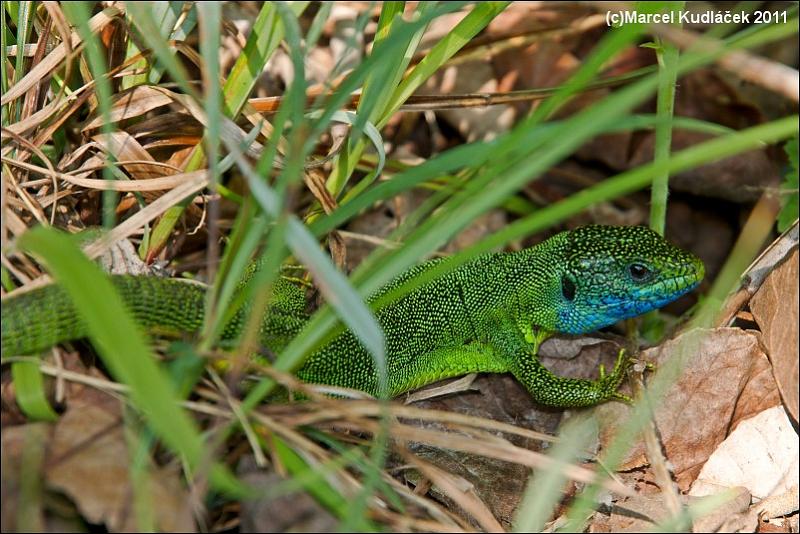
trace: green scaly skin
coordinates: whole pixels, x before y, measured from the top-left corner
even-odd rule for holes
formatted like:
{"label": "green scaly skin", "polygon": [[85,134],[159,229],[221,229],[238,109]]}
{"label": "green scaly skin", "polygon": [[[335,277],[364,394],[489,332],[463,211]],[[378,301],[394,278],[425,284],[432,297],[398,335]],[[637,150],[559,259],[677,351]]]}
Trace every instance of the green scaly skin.
{"label": "green scaly skin", "polygon": [[[536,358],[538,343],[553,333],[582,334],[663,306],[696,287],[705,274],[700,259],[674,246],[646,227],[589,226],[561,233],[536,246],[519,252],[484,255],[425,285],[378,311],[376,316],[385,333],[390,394],[396,395],[445,378],[476,372],[511,372],[539,403],[560,407],[588,406],[623,396],[616,392],[627,371],[629,360],[621,355],[613,371],[594,381],[559,377],[547,370]],[[86,330],[64,291],[56,286],[47,286],[2,301],[2,351],[4,355],[37,353],[57,343],[85,337]],[[203,322],[204,288],[195,284],[149,277],[113,276],[114,283],[137,320],[146,330],[161,333],[197,333]],[[377,395],[378,377],[372,358],[352,333],[346,330],[311,356],[297,374],[304,381],[357,389]],[[265,315],[260,332],[263,346],[278,354],[307,321],[303,291],[287,282],[277,283],[272,306]],[[430,261],[407,271],[371,297],[371,301],[405,281],[419,275],[440,260]],[[237,317],[226,326],[223,339],[235,340],[241,330],[241,319]]]}

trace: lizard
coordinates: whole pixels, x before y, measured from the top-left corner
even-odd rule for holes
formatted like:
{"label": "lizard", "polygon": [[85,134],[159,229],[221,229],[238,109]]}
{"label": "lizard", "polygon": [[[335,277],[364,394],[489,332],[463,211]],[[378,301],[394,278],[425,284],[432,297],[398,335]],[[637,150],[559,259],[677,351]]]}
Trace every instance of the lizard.
{"label": "lizard", "polygon": [[[538,345],[554,333],[580,335],[659,308],[696,288],[705,275],[704,264],[698,257],[673,245],[648,227],[590,225],[557,234],[535,246],[517,251],[483,254],[422,285],[375,312],[385,336],[389,392],[393,397],[442,379],[480,372],[513,374],[539,404],[565,408],[589,406],[613,399],[629,400],[618,390],[633,360],[621,351],[610,374],[601,367],[598,380],[563,377],[550,372],[537,358]],[[64,290],[56,285],[49,285],[2,300],[2,354],[7,355],[34,354],[57,344],[86,337],[86,327]],[[113,283],[139,324],[148,331],[194,333],[203,325],[205,287],[173,279],[142,276],[113,275]],[[302,381],[356,389],[374,395],[379,393],[378,373],[372,357],[352,332],[346,329],[310,355],[296,374]],[[261,323],[260,344],[278,354],[308,322],[304,290],[280,278],[274,285],[272,300]],[[431,268],[442,259],[434,259],[406,270],[367,299],[368,303]],[[222,338],[235,339],[244,323],[240,313],[227,324]]]}

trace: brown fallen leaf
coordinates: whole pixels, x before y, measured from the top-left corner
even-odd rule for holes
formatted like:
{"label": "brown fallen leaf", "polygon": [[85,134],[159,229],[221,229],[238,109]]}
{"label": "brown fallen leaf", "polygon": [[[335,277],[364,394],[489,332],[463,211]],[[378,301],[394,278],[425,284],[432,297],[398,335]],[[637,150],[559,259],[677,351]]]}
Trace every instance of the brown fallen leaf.
{"label": "brown fallen leaf", "polygon": [[[683,343],[696,348],[677,382],[669,389],[663,401],[656,407],[655,420],[667,460],[671,463],[677,482],[682,489],[687,488],[718,444],[724,440],[729,429],[736,404],[753,371],[755,360],[764,357],[757,335],[737,328],[720,328],[707,330],[692,330],[655,348],[643,352],[642,359],[659,365],[678,355]],[[624,423],[630,408],[620,403],[607,403],[596,408],[601,425],[601,444],[606,447],[619,425]],[[631,449],[621,467],[622,471],[647,465],[644,446],[639,440]]]}
{"label": "brown fallen leaf", "polygon": [[[48,486],[62,491],[74,501],[86,520],[91,523],[104,524],[112,531],[134,531],[138,529],[130,467],[133,455],[128,446],[118,401],[110,398],[104,406],[72,400],[67,410],[56,424],[49,444],[44,476]],[[145,466],[146,472],[141,496],[153,499],[146,504],[152,512],[154,525],[159,531],[178,532],[196,532],[187,491],[181,485],[180,474],[170,467],[156,468],[151,464]]]}
{"label": "brown fallen leaf", "polygon": [[[70,382],[65,387],[66,410],[51,428],[49,437],[46,441],[45,460],[40,474],[47,490],[58,490],[74,502],[84,520],[90,523],[103,524],[111,531],[134,531],[138,528],[130,466],[134,455],[129,446],[132,430],[124,428],[120,401],[108,393],[86,385]],[[147,505],[152,513],[153,526],[161,531],[196,531],[188,492],[183,485],[181,474],[172,467],[156,467],[153,463],[144,461],[142,469],[142,495],[152,499]],[[76,354],[67,354],[63,362],[65,370],[85,374],[93,378],[102,378],[97,368],[86,368]]]}
{"label": "brown fallen leaf", "polygon": [[[245,532],[336,532],[337,519],[305,491],[298,491],[276,497],[262,497],[243,500],[241,504],[240,531]],[[238,474],[242,481],[252,487],[266,491],[282,482],[282,477],[274,472],[266,472],[256,466],[252,458],[245,458],[239,465]]]}
{"label": "brown fallen leaf", "polygon": [[0,451],[0,514],[0,528],[3,532],[46,531],[46,518],[43,508],[43,494],[40,473],[43,454],[43,444],[47,442],[50,435],[51,425],[44,423],[33,423],[3,428]]}
{"label": "brown fallen leaf", "polygon": [[[161,92],[156,90],[150,86],[143,85],[139,85],[116,95],[112,99],[112,105],[109,117],[111,123],[140,116],[152,110],[172,103],[172,99]],[[103,116],[98,115],[85,126],[82,131],[86,131],[98,128],[104,124]]]}
{"label": "brown fallen leaf", "polygon": [[[482,59],[443,69],[442,75],[435,75],[419,89],[418,95],[439,94],[487,93],[502,92],[491,64]],[[437,114],[459,131],[462,136],[470,142],[477,140],[490,140],[510,129],[517,114],[515,108],[508,106],[493,106],[484,108],[442,109]]]}
{"label": "brown fallen leaf", "polygon": [[[590,525],[589,532],[644,532],[651,531],[661,522],[669,520],[670,516],[662,494],[658,493],[652,495],[631,497],[622,499],[614,504],[609,514],[596,513]],[[731,500],[721,505],[711,513],[695,520],[693,532],[730,532],[733,530],[717,530],[723,525],[728,524],[731,518],[747,512],[751,497],[745,488],[735,488]],[[690,505],[702,499],[698,497],[683,496],[681,500],[684,505]]]}
{"label": "brown fallen leaf", "polygon": [[[138,180],[156,178],[180,173],[180,169],[173,169],[163,164],[159,164],[141,144],[132,136],[124,131],[116,131],[116,132],[96,134],[92,139],[104,150],[113,156],[115,161],[122,162],[121,166],[129,173],[132,178]],[[135,160],[136,163],[123,163]]]}
{"label": "brown fallen leaf", "polygon": [[[111,393],[78,381],[67,380],[62,395],[67,408],[54,425],[41,423],[18,425],[3,429],[2,444],[2,531],[76,532],[85,530],[86,523],[105,526],[110,532],[139,530],[149,525],[137,523],[138,511],[135,506],[131,467],[135,453],[130,449],[130,443],[138,443],[133,430],[124,428],[120,401]],[[195,532],[196,528],[188,494],[176,465],[158,468],[152,461],[143,460],[138,475],[141,495],[150,501],[142,504],[152,515],[151,528],[169,532]],[[66,353],[58,366],[59,371],[73,375],[82,375],[87,381],[103,382],[107,380],[96,367],[87,367],[77,353]],[[48,380],[47,385],[49,392],[54,384]]]}
{"label": "brown fallen leaf", "polygon": [[772,366],[772,371],[785,406],[796,424],[798,420],[798,394],[800,396],[798,366],[798,346],[800,342],[800,335],[798,331],[798,300],[800,296],[798,281],[798,252],[796,248],[788,259],[772,271],[750,302],[750,306],[755,320],[762,332],[762,340]]}
{"label": "brown fallen leaf", "polygon": [[735,406],[728,432],[733,432],[740,422],[753,416],[769,408],[780,405],[781,401],[778,386],[773,375],[772,367],[766,355],[762,354],[753,361],[749,375]]}
{"label": "brown fallen leaf", "polygon": [[714,494],[724,489],[737,486],[745,487],[759,500],[782,494],[796,486],[800,467],[797,435],[782,407],[776,406],[742,422],[737,429],[720,444],[705,464],[690,490],[690,495],[701,496]]}

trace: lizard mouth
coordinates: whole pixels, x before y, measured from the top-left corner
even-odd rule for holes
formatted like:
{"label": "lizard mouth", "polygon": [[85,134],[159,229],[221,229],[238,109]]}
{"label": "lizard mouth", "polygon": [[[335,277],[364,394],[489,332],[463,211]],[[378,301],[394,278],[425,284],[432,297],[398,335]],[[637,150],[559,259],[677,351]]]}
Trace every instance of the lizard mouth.
{"label": "lizard mouth", "polygon": [[661,281],[654,287],[657,291],[673,300],[692,290],[697,287],[702,279],[702,273],[695,273],[678,275]]}
{"label": "lizard mouth", "polygon": [[[666,273],[658,280],[641,289],[634,300],[647,302],[651,308],[657,308],[677,299],[696,288],[704,278],[705,270],[703,262],[694,256],[691,260],[679,266],[672,274]],[[648,309],[641,312],[651,311]]]}

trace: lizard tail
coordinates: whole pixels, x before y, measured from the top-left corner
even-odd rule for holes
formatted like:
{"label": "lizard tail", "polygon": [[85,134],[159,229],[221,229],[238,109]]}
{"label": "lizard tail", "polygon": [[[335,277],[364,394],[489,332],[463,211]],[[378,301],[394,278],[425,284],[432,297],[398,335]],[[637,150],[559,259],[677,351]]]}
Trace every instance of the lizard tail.
{"label": "lizard tail", "polygon": [[[73,305],[68,293],[59,285],[47,285],[3,300],[0,314],[2,334],[2,355],[15,355],[34,354],[45,350],[56,344],[86,337],[88,332],[85,322]],[[201,286],[177,280],[160,279],[153,277],[113,276],[112,280],[117,290],[138,323],[146,329],[156,328],[159,332],[168,333],[196,332],[202,325],[204,310],[205,289]]]}

